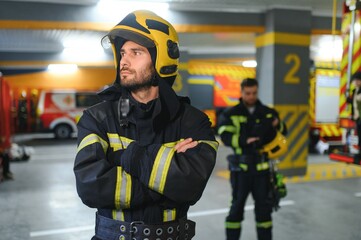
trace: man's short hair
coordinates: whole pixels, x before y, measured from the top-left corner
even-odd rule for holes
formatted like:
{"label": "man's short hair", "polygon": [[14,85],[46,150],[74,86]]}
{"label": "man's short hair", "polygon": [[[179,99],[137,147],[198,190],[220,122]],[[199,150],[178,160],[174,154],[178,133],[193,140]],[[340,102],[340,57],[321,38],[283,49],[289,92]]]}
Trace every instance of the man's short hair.
{"label": "man's short hair", "polygon": [[359,71],[355,73],[354,73],[351,78],[351,82],[352,81],[356,79],[361,80],[361,72]]}
{"label": "man's short hair", "polygon": [[241,84],[241,89],[243,89],[245,87],[249,87],[258,86],[258,81],[256,79],[252,78],[247,78],[243,80]]}

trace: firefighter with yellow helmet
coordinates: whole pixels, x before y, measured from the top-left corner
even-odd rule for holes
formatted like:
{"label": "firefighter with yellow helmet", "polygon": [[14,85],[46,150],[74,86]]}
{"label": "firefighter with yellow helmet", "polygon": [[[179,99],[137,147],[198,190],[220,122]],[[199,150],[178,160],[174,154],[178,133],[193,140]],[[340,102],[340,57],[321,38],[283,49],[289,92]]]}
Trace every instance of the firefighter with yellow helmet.
{"label": "firefighter with yellow helmet", "polygon": [[84,111],[78,123],[78,145],[74,168],[78,194],[84,204],[92,208],[97,208],[94,240],[100,239],[104,240],[113,239],[127,240],[150,239],[191,239],[195,234],[195,223],[187,218],[188,208],[199,200],[214,167],[218,145],[211,128],[211,123],[204,113],[190,105],[188,97],[178,97],[171,87],[177,75],[179,54],[177,33],[170,23],[149,11],[134,11],[128,15],[103,38],[102,44],[112,48],[114,55],[117,72],[114,84],[100,93],[99,97],[104,101]]}
{"label": "firefighter with yellow helmet", "polygon": [[272,240],[272,219],[271,215],[273,207],[273,200],[270,198],[272,190],[270,182],[271,177],[270,166],[270,159],[274,159],[284,154],[287,150],[287,145],[286,140],[283,134],[286,134],[286,126],[280,119],[278,113],[273,109],[262,104],[258,97],[258,80],[251,78],[247,78],[242,81],[241,86],[242,95],[239,104],[224,111],[220,117],[218,132],[224,144],[232,148],[235,153],[226,157],[229,163],[230,179],[232,190],[232,200],[230,210],[225,222],[226,234],[226,240],[236,240],[240,239],[242,227],[241,223],[244,217],[244,208],[248,195],[251,193],[255,202],[255,209],[256,225],[258,240]]}

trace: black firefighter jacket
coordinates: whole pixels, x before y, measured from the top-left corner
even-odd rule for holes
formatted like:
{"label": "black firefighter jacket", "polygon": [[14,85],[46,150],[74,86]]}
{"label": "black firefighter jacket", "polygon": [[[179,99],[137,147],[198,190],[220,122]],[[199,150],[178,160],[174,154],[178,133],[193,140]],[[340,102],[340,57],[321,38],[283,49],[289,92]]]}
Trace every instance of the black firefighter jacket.
{"label": "black firefighter jacket", "polygon": [[[278,114],[275,110],[264,105],[258,100],[255,105],[255,111],[251,114],[243,103],[241,98],[240,103],[233,107],[226,109],[222,114],[219,121],[219,126],[218,133],[220,134],[222,142],[233,149],[235,154],[242,155],[253,155],[259,153],[259,150],[263,145],[268,143],[273,140],[276,135],[276,131],[272,124],[273,120],[278,119],[280,123],[276,127],[282,134],[286,134],[287,130],[285,124],[280,119]],[[247,139],[251,137],[257,137],[261,140],[247,145]]]}
{"label": "black firefighter jacket", "polygon": [[[106,100],[86,110],[78,123],[78,146],[74,169],[78,194],[83,202],[89,207],[98,209],[98,213],[106,217],[129,222],[141,220],[147,223],[158,223],[178,219],[186,216],[189,206],[196,203],[201,196],[215,164],[218,145],[216,141],[207,116],[202,112],[191,106],[185,98],[178,97],[168,84],[159,82],[160,94],[159,98],[146,105],[131,100],[127,126],[120,127],[118,105],[120,93],[114,86],[102,93]],[[173,147],[181,140],[191,137],[199,142],[197,146],[182,153],[176,153]]]}

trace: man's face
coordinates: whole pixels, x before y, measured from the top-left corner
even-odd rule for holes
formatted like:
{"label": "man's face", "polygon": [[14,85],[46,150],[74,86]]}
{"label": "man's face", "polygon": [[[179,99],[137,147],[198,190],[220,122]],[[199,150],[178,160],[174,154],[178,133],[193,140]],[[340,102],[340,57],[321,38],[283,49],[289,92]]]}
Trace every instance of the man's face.
{"label": "man's face", "polygon": [[355,79],[353,80],[355,87],[360,88],[361,86],[361,79]]}
{"label": "man's face", "polygon": [[244,104],[249,107],[254,106],[258,99],[258,86],[252,86],[250,87],[244,87],[242,90],[242,99]]}
{"label": "man's face", "polygon": [[155,73],[155,70],[152,63],[151,56],[148,49],[136,43],[131,41],[125,42],[120,51],[121,56],[120,65],[120,70],[121,86],[129,89],[133,91],[144,89],[149,89],[152,85],[152,80]]}

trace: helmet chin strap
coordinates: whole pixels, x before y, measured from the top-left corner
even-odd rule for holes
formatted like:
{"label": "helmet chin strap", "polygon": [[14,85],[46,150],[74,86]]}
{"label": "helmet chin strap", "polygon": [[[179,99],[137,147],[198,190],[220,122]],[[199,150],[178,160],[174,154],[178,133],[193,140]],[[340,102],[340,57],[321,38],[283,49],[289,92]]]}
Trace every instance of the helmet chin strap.
{"label": "helmet chin strap", "polygon": [[[127,117],[130,110],[130,101],[128,95],[129,94],[127,88],[123,87],[121,87],[121,96],[118,103],[118,109],[119,123],[121,127],[127,127],[128,125],[128,119]],[[152,87],[153,86],[158,86],[159,84],[159,79],[157,76],[157,74],[154,74],[151,80]]]}
{"label": "helmet chin strap", "polygon": [[128,96],[127,90],[123,87],[121,87],[121,97],[119,100],[118,105],[118,109],[119,123],[121,127],[127,127],[128,125],[128,121],[127,116],[129,112],[130,108],[130,102]]}
{"label": "helmet chin strap", "polygon": [[151,81],[152,82],[152,86],[158,86],[159,84],[159,77],[156,75],[158,74],[154,74]]}

